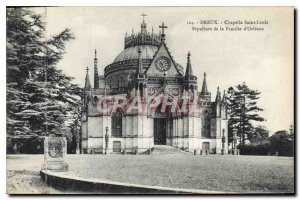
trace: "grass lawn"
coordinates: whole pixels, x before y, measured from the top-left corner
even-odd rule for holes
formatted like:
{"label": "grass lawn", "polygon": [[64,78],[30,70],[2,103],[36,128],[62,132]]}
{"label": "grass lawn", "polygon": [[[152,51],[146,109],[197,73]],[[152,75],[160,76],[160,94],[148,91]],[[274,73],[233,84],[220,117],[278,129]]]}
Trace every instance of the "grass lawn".
{"label": "grass lawn", "polygon": [[[68,162],[70,166],[70,170],[78,174],[82,177],[90,177],[120,182],[124,182],[147,185],[206,190],[244,193],[263,192],[290,193],[294,192],[294,162],[293,158],[284,157],[250,156],[243,156],[199,155],[195,156],[187,154],[176,154],[172,155],[68,155]],[[40,155],[15,155],[13,156],[8,156],[7,163],[7,170],[39,170],[44,157]]]}

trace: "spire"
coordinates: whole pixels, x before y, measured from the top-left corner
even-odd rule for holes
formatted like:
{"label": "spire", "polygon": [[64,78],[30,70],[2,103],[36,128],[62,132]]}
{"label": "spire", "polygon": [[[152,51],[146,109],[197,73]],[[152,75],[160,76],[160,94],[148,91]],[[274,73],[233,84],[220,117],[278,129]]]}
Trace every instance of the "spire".
{"label": "spire", "polygon": [[99,78],[97,64],[98,63],[97,56],[97,51],[95,48],[94,66],[94,88],[99,88]]}
{"label": "spire", "polygon": [[216,102],[220,102],[221,100],[221,94],[219,90],[219,85],[217,89]]}
{"label": "spire", "polygon": [[90,89],[91,87],[89,75],[89,69],[87,66],[86,70],[87,72],[85,80],[85,84],[84,88],[86,89]]}
{"label": "spire", "polygon": [[190,57],[191,56],[190,52],[188,52],[187,57],[187,65],[185,75],[186,77],[190,76],[194,76],[193,75],[191,64]]}
{"label": "spire", "polygon": [[225,103],[226,101],[225,89],[223,92],[222,102]]}
{"label": "spire", "polygon": [[207,94],[208,92],[206,78],[206,74],[204,71],[204,77],[202,87],[201,94]]}

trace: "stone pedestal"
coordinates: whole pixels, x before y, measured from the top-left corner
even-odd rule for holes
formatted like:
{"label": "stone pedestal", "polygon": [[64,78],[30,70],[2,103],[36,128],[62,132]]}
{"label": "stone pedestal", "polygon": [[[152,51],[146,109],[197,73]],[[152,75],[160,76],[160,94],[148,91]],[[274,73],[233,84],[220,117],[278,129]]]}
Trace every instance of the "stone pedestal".
{"label": "stone pedestal", "polygon": [[44,145],[44,162],[42,166],[42,170],[62,171],[68,171],[69,167],[65,159],[66,157],[67,146],[67,142],[65,138],[63,137],[50,136],[45,138]]}
{"label": "stone pedestal", "polygon": [[226,140],[225,135],[225,129],[222,129],[222,144],[221,155],[224,155],[225,153],[225,144]]}

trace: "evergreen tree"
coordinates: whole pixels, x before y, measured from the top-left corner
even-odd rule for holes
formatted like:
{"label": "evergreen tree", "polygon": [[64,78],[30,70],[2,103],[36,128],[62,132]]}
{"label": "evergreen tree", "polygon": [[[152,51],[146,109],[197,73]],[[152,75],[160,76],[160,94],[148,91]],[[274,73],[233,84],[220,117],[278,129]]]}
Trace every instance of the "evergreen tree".
{"label": "evergreen tree", "polygon": [[253,128],[251,122],[256,121],[264,121],[264,119],[258,115],[258,111],[259,112],[264,110],[260,108],[256,105],[259,98],[260,91],[250,89],[245,83],[237,85],[234,89],[234,87],[230,87],[227,92],[228,108],[229,119],[228,123],[229,129],[229,137],[232,138],[233,130],[237,130],[238,135],[240,138],[240,144],[243,145],[245,144],[245,140],[249,140],[253,138],[254,134]]}
{"label": "evergreen tree", "polygon": [[70,30],[66,29],[60,33],[48,39],[45,38],[45,22],[43,22],[41,16],[36,14],[32,10],[25,8],[8,8],[7,11],[7,134],[8,138],[42,136],[48,135],[52,133],[61,133],[75,120],[74,116],[78,117],[78,106],[80,102],[80,90],[78,86],[71,83],[72,78],[66,75],[60,70],[57,69],[57,64],[62,58],[65,51],[65,46],[66,42],[74,38]]}

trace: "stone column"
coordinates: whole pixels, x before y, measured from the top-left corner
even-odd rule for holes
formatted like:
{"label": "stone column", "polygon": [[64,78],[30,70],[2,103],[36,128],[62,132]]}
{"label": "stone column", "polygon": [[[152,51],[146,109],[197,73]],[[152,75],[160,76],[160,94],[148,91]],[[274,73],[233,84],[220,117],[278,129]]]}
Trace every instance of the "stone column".
{"label": "stone column", "polygon": [[76,154],[80,154],[80,144],[79,146],[80,141],[80,137],[78,127],[78,122],[76,119],[75,123],[75,127],[76,141]]}
{"label": "stone column", "polygon": [[108,152],[109,137],[108,132],[108,128],[106,125],[105,132],[106,130],[105,135],[105,153],[103,154],[107,154]]}
{"label": "stone column", "polygon": [[225,153],[225,140],[226,142],[225,133],[225,129],[222,129],[222,144],[221,155],[224,155]]}
{"label": "stone column", "polygon": [[122,151],[123,154],[126,154],[126,119],[127,119],[125,115],[123,115],[122,120],[122,136],[124,139]]}
{"label": "stone column", "polygon": [[234,128],[233,133],[233,140],[234,146],[233,151],[233,155],[238,155],[237,144],[236,146],[237,142],[237,132]]}

